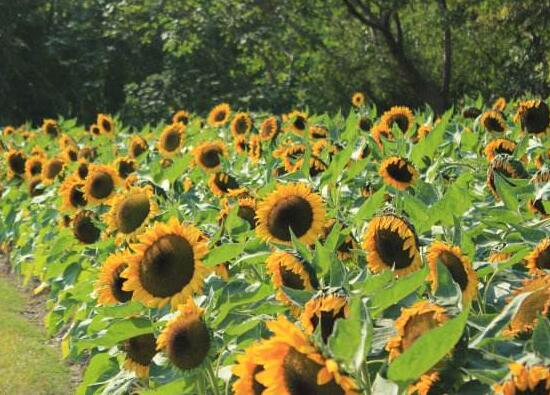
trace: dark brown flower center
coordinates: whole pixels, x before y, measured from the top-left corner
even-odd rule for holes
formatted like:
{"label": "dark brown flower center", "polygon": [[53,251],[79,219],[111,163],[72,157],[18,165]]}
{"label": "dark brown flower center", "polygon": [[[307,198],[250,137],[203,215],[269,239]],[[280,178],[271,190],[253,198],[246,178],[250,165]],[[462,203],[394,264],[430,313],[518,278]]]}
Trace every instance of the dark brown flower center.
{"label": "dark brown flower center", "polygon": [[104,199],[108,197],[112,193],[114,189],[114,181],[110,174],[105,172],[101,172],[94,175],[91,185],[90,193],[94,198],[99,199]]}
{"label": "dark brown flower center", "polygon": [[372,126],[372,123],[369,118],[365,117],[362,117],[359,122],[359,128],[363,131],[369,131]]}
{"label": "dark brown flower center", "polygon": [[243,117],[239,117],[241,118],[238,118],[235,124],[235,130],[236,134],[244,134],[248,131],[248,127],[247,118]]}
{"label": "dark brown flower center", "polygon": [[133,161],[121,160],[118,164],[118,173],[120,177],[125,179],[126,178],[132,173],[136,171],[135,167],[135,163]]}
{"label": "dark brown flower center", "polygon": [[133,157],[137,157],[144,153],[146,149],[145,148],[142,144],[138,143],[133,143],[132,146],[131,151],[132,149],[132,155]]}
{"label": "dark brown flower center", "polygon": [[86,206],[87,202],[81,189],[81,185],[77,184],[72,186],[69,193],[69,200],[72,206],[75,208]]}
{"label": "dark brown flower center", "polygon": [[302,131],[306,128],[306,120],[303,116],[299,115],[298,115],[295,119],[293,123],[294,126],[297,130]]}
{"label": "dark brown flower center", "polygon": [[88,165],[85,163],[83,163],[79,165],[78,169],[78,173],[79,177],[83,180],[85,180],[88,174],[89,170]]}
{"label": "dark brown flower center", "polygon": [[221,163],[220,158],[221,154],[222,156],[222,151],[217,147],[212,147],[205,150],[201,153],[200,159],[203,165],[208,168],[214,168],[220,164]]}
{"label": "dark brown flower center", "polygon": [[465,290],[469,282],[467,273],[460,259],[453,254],[447,251],[443,251],[438,257],[445,265],[449,271],[454,281],[459,284],[462,291]]}
{"label": "dark brown flower center", "polygon": [[137,336],[131,338],[124,343],[124,348],[126,352],[128,357],[133,361],[138,363],[143,366],[148,366],[151,362],[156,353],[156,340],[153,334],[146,334]]}
{"label": "dark brown flower center", "polygon": [[335,315],[333,311],[321,311],[320,316],[316,314],[313,315],[310,321],[315,331],[319,323],[319,319],[320,317],[321,328],[321,336],[324,342],[327,343],[328,339],[332,333],[336,320],[341,318],[345,318],[344,310],[343,306]]}
{"label": "dark brown flower center", "polygon": [[10,155],[8,160],[9,166],[12,171],[17,174],[23,174],[25,171],[26,158],[20,153],[17,153]]}
{"label": "dark brown flower center", "polygon": [[107,119],[103,119],[102,122],[102,128],[108,133],[112,131],[112,123]]}
{"label": "dark brown flower center", "polygon": [[225,173],[218,173],[214,179],[214,180],[215,185],[224,193],[228,193],[229,189],[237,189],[239,186],[235,178]]}
{"label": "dark brown flower center", "polygon": [[301,290],[305,289],[304,281],[300,275],[292,271],[287,269],[283,265],[280,268],[280,273],[282,281],[282,285],[286,287],[294,289]]}
{"label": "dark brown flower center", "polygon": [[42,164],[40,161],[36,161],[31,165],[30,170],[31,175],[37,175],[41,173],[42,169]]}
{"label": "dark brown flower center", "polygon": [[165,136],[163,145],[165,150],[170,151],[168,152],[174,151],[179,148],[181,141],[181,137],[179,132],[175,130],[170,130]]}
{"label": "dark brown flower center", "polygon": [[215,121],[217,122],[221,122],[225,120],[227,114],[225,110],[220,110],[218,111],[217,111],[214,117]]}
{"label": "dark brown flower center", "polygon": [[138,193],[130,196],[124,199],[119,206],[118,212],[116,213],[118,230],[126,234],[130,233],[139,228],[150,213],[150,202],[148,196],[144,193]]}
{"label": "dark brown flower center", "polygon": [[127,279],[122,277],[121,278],[121,273],[127,268],[127,264],[121,264],[113,273],[112,277],[112,281],[110,287],[112,293],[116,300],[120,302],[120,303],[124,303],[130,300],[132,296],[133,292],[131,291],[127,291],[123,290],[123,285]]}
{"label": "dark brown flower center", "polygon": [[272,136],[272,134],[276,131],[274,122],[269,121],[269,122],[264,123],[262,128],[261,130],[261,134],[263,138],[268,138]]}
{"label": "dark brown flower center", "polygon": [[548,107],[545,102],[541,102],[538,106],[530,108],[526,110],[521,118],[521,122],[525,130],[529,133],[540,133],[544,132],[549,125],[550,121],[550,112]]}
{"label": "dark brown flower center", "polygon": [[413,260],[409,255],[409,249],[403,251],[403,246],[406,239],[402,239],[398,232],[390,229],[378,229],[375,234],[375,243],[377,252],[384,264],[390,268],[395,266],[396,269],[402,269],[406,268],[412,264]]}
{"label": "dark brown flower center", "polygon": [[505,131],[503,126],[499,120],[491,116],[487,118],[486,117],[484,124],[484,126],[490,131],[497,132],[501,132]]}
{"label": "dark brown flower center", "polygon": [[268,216],[267,226],[270,233],[280,240],[287,241],[291,240],[290,228],[298,238],[307,233],[310,229],[313,222],[313,209],[309,202],[305,199],[299,196],[288,196],[278,201],[272,208]]}
{"label": "dark brown flower center", "polygon": [[408,183],[412,180],[413,174],[409,171],[408,166],[405,162],[401,160],[396,163],[390,163],[386,168],[386,170],[391,177],[399,182]]}
{"label": "dark brown flower center", "polygon": [[46,178],[50,179],[54,179],[61,171],[63,167],[63,163],[61,161],[57,160],[53,160],[48,163],[46,171]]}
{"label": "dark brown flower center", "polygon": [[73,162],[78,160],[78,152],[72,149],[69,149],[66,151],[69,158]]}
{"label": "dark brown flower center", "polygon": [[95,243],[99,239],[100,235],[100,231],[95,225],[89,215],[85,214],[89,212],[82,212],[76,216],[73,223],[73,232],[76,238],[83,243],[88,244]]}
{"label": "dark brown flower center", "polygon": [[188,370],[198,367],[207,357],[210,346],[210,337],[205,323],[200,319],[196,319],[187,323],[185,326],[177,328],[168,341],[167,351],[168,357],[175,366],[182,370]]}
{"label": "dark brown flower center", "polygon": [[403,115],[396,115],[391,120],[388,125],[389,128],[392,129],[394,124],[397,124],[400,130],[404,133],[408,130],[409,126],[409,121],[407,117]]}
{"label": "dark brown flower center", "polygon": [[46,132],[49,136],[53,137],[57,137],[59,132],[57,126],[54,124],[48,124],[46,127]]}
{"label": "dark brown flower center", "polygon": [[535,263],[537,268],[545,270],[550,269],[550,246],[545,249],[539,253],[535,260]]}
{"label": "dark brown flower center", "polygon": [[256,365],[256,366],[253,371],[252,376],[252,385],[253,395],[261,395],[266,388],[263,384],[259,383],[255,378],[256,374],[260,373],[260,372],[264,371],[264,369],[262,365]]}
{"label": "dark brown flower center", "polygon": [[421,336],[432,329],[436,328],[438,326],[438,322],[435,320],[433,312],[427,312],[419,315],[416,315],[410,318],[405,326],[404,331],[405,335],[402,339],[401,351],[405,351]]}
{"label": "dark brown flower center", "polygon": [[317,384],[317,376],[322,366],[313,361],[303,354],[290,347],[284,359],[283,364],[284,378],[288,390],[291,395],[335,395],[344,394],[344,391],[333,380],[322,386]]}
{"label": "dark brown flower center", "polygon": [[185,286],[191,282],[195,271],[195,266],[193,249],[190,243],[183,237],[171,234],[162,237],[153,243],[145,252],[141,262],[139,275],[142,287],[155,297],[170,297],[181,291]]}
{"label": "dark brown flower center", "polygon": [[472,107],[468,107],[463,110],[462,114],[464,118],[476,118],[481,114],[481,110],[477,109],[479,108]]}
{"label": "dark brown flower center", "polygon": [[251,207],[247,206],[239,206],[237,214],[238,216],[249,223],[251,229],[254,229],[256,224],[255,219],[255,209]]}

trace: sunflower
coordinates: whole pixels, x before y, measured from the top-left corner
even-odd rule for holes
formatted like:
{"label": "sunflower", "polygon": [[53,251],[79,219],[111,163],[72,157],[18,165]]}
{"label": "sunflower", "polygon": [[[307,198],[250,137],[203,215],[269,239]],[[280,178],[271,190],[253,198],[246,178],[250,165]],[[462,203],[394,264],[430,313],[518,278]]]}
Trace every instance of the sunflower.
{"label": "sunflower", "polygon": [[282,153],[282,157],[284,164],[285,170],[290,173],[298,171],[302,167],[303,163],[303,157],[306,151],[306,146],[303,144],[291,144],[293,145],[287,146],[283,154]]}
{"label": "sunflower", "polygon": [[142,137],[138,135],[134,135],[131,139],[129,143],[129,156],[133,158],[137,158],[148,150],[148,145],[146,140]]}
{"label": "sunflower", "polygon": [[303,134],[307,128],[308,119],[308,115],[306,113],[298,111],[293,111],[286,116],[288,123],[287,127],[289,131],[293,132],[299,135]]}
{"label": "sunflower", "polygon": [[75,146],[67,146],[67,147],[63,149],[61,157],[62,157],[65,162],[74,162],[78,161],[78,155],[79,151],[77,147]]}
{"label": "sunflower", "polygon": [[365,101],[365,97],[363,93],[361,92],[355,92],[352,97],[352,105],[357,108],[359,108],[363,106]]}
{"label": "sunflower", "polygon": [[170,158],[177,154],[183,145],[184,139],[185,126],[181,123],[176,123],[165,127],[160,136],[158,143],[158,147],[159,151],[164,158]]}
{"label": "sunflower", "polygon": [[253,164],[257,164],[261,158],[262,153],[261,146],[261,142],[259,136],[256,134],[254,134],[250,136],[249,145],[249,156],[250,160]]}
{"label": "sunflower", "polygon": [[276,320],[267,322],[267,327],[274,334],[270,339],[259,344],[257,355],[257,363],[265,369],[255,374],[255,379],[266,388],[262,394],[269,395],[299,395],[308,394],[331,395],[357,395],[359,391],[357,385],[353,379],[340,371],[338,364],[334,360],[325,358],[308,339],[305,334],[283,316],[279,316]]}
{"label": "sunflower", "polygon": [[78,154],[78,159],[80,160],[89,161],[93,161],[97,158],[97,153],[95,148],[85,147],[81,147]]}
{"label": "sunflower", "polygon": [[468,257],[464,255],[458,246],[452,246],[440,241],[434,241],[429,247],[427,251],[427,259],[430,271],[429,279],[431,280],[433,293],[438,289],[438,261],[444,264],[449,271],[453,279],[459,286],[463,296],[463,300],[468,304],[476,294],[478,281],[477,276]]}
{"label": "sunflower", "polygon": [[495,110],[503,112],[506,107],[507,103],[507,102],[505,98],[503,97],[498,97],[494,102],[492,106],[492,109]]}
{"label": "sunflower", "polygon": [[189,192],[193,186],[193,182],[190,177],[186,177],[183,181],[183,188],[184,192]]}
{"label": "sunflower", "polygon": [[383,147],[383,142],[382,137],[383,137],[388,140],[392,141],[394,138],[391,129],[389,129],[387,125],[381,122],[372,127],[371,132],[371,134],[378,146],[381,150]]}
{"label": "sunflower", "polygon": [[235,189],[239,188],[239,185],[234,177],[224,172],[218,172],[211,175],[208,182],[209,187],[212,193],[217,196],[220,197],[228,193],[231,189]]}
{"label": "sunflower", "polygon": [[355,238],[349,233],[344,239],[337,248],[337,257],[341,260],[345,261],[353,258],[353,250],[358,249],[358,244]]}
{"label": "sunflower", "polygon": [[100,127],[96,124],[92,124],[90,127],[89,132],[94,136],[99,136],[101,133],[101,131]]}
{"label": "sunflower", "polygon": [[332,332],[336,321],[341,318],[347,318],[349,315],[349,308],[347,298],[343,295],[334,293],[322,294],[310,300],[305,304],[304,309],[300,317],[300,322],[306,334],[312,335],[320,323],[321,337],[326,344]]}
{"label": "sunflower", "polygon": [[79,163],[79,164],[75,172],[81,180],[85,180],[87,177],[89,173],[89,164],[88,162],[84,160],[80,160]]}
{"label": "sunflower", "polygon": [[217,264],[214,268],[214,273],[219,277],[225,281],[229,281],[230,275],[229,269],[227,263],[219,263],[221,264]]}
{"label": "sunflower", "polygon": [[47,135],[53,138],[57,138],[61,133],[61,131],[58,124],[55,120],[51,119],[44,119],[43,121],[42,128],[43,132]]}
{"label": "sunflower", "polygon": [[428,134],[432,132],[433,128],[433,126],[429,124],[423,124],[418,128],[417,133],[417,141],[422,141]]}
{"label": "sunflower", "polygon": [[152,188],[148,186],[143,188],[136,187],[132,187],[127,191],[115,195],[110,203],[111,207],[109,212],[105,214],[105,221],[107,224],[110,232],[119,232],[128,238],[134,236],[140,232],[148,221],[158,213],[158,207],[154,199]]}
{"label": "sunflower", "polygon": [[314,177],[328,169],[328,166],[320,159],[314,156],[312,156],[310,160],[310,168],[309,173],[311,177]]}
{"label": "sunflower", "polygon": [[244,155],[248,153],[249,149],[249,143],[246,135],[239,135],[233,139],[234,143],[235,151],[239,154]]}
{"label": "sunflower", "polygon": [[144,334],[142,335],[135,336],[123,342],[122,347],[126,354],[125,360],[123,364],[125,370],[132,371],[140,378],[147,378],[149,375],[149,366],[157,352],[156,349],[156,337],[152,334]]}
{"label": "sunflower", "polygon": [[239,136],[248,134],[252,128],[252,120],[249,114],[244,112],[240,112],[235,115],[232,121],[230,127],[232,136],[235,138]]}
{"label": "sunflower", "polygon": [[133,173],[137,172],[137,161],[129,157],[121,157],[117,158],[114,164],[114,167],[117,171],[118,175],[121,179],[125,179]]}
{"label": "sunflower", "polygon": [[214,141],[210,141],[204,142],[198,146],[193,149],[193,153],[195,162],[202,168],[206,171],[211,172],[217,172],[221,167],[221,157],[227,157],[228,153],[226,145],[220,140],[216,140]]}
{"label": "sunflower", "polygon": [[467,107],[463,109],[462,114],[463,117],[469,119],[477,118],[482,112],[481,110],[475,107]]}
{"label": "sunflower", "polygon": [[532,178],[530,183],[537,184],[545,184],[549,182],[550,182],[550,169],[546,167],[542,167],[542,168],[538,170]]}
{"label": "sunflower", "polygon": [[249,197],[244,198],[238,198],[238,208],[237,215],[242,219],[249,223],[251,229],[255,229],[256,225],[256,199]]}
{"label": "sunflower", "polygon": [[529,199],[527,205],[528,210],[534,214],[540,215],[543,218],[548,218],[549,216],[545,209],[544,204],[542,199]]}
{"label": "sunflower", "polygon": [[8,125],[4,127],[2,133],[3,137],[7,137],[6,138],[12,135],[16,132],[14,127],[9,125]]}
{"label": "sunflower", "polygon": [[371,129],[372,125],[372,121],[367,116],[363,116],[359,119],[358,124],[358,126],[361,131],[366,132],[367,132]]}
{"label": "sunflower", "polygon": [[190,115],[187,111],[183,110],[180,110],[173,114],[172,119],[172,123],[181,123],[185,125],[188,125],[190,119]]}
{"label": "sunflower", "polygon": [[379,173],[383,178],[385,183],[401,190],[405,190],[416,182],[418,177],[418,173],[411,163],[401,157],[393,156],[386,159],[380,164]]}
{"label": "sunflower", "polygon": [[126,279],[120,275],[128,267],[128,252],[110,254],[101,267],[98,280],[95,285],[95,289],[98,295],[98,303],[105,305],[128,302],[132,297],[132,292],[123,290],[123,285]]}
{"label": "sunflower", "polygon": [[103,134],[107,136],[112,136],[114,133],[114,129],[115,129],[113,120],[110,116],[103,114],[99,113],[97,117],[97,126],[99,127],[101,134]]}
{"label": "sunflower", "polygon": [[34,177],[37,176],[41,175],[44,162],[43,158],[35,155],[27,159],[25,163],[25,174],[29,179]]}
{"label": "sunflower", "polygon": [[66,178],[60,186],[59,191],[61,198],[62,206],[62,210],[70,212],[81,208],[86,206],[87,202],[85,198],[83,190],[84,184],[82,180],[76,174],[70,176]]}
{"label": "sunflower", "polygon": [[383,114],[380,120],[380,123],[385,126],[391,131],[394,125],[397,125],[402,132],[405,133],[411,129],[414,124],[414,116],[410,108],[403,106],[394,106]]}
{"label": "sunflower", "polygon": [[523,179],[529,177],[521,162],[506,154],[498,154],[491,162],[487,172],[487,185],[490,190],[496,199],[499,200],[500,198],[496,189],[495,180],[495,173],[498,173],[507,178],[506,182],[513,186],[514,184],[508,180],[509,178],[516,179]]}
{"label": "sunflower", "polygon": [[187,371],[198,367],[207,359],[211,346],[211,337],[210,332],[203,319],[203,310],[196,306],[191,297],[186,304],[178,306],[178,314],[168,322],[157,341],[157,350],[161,350],[165,352],[171,363],[182,371]]}
{"label": "sunflower", "polygon": [[5,155],[6,160],[8,167],[8,177],[12,178],[16,176],[22,177],[25,173],[26,169],[26,163],[27,159],[23,151],[17,151],[10,149]]}
{"label": "sunflower", "polygon": [[372,272],[377,273],[387,269],[394,271],[395,275],[405,275],[419,269],[421,265],[421,260],[419,250],[419,242],[413,226],[403,218],[391,213],[376,216],[370,222],[363,238],[363,247],[367,253],[367,265]]}
{"label": "sunflower", "polygon": [[73,233],[76,238],[81,242],[85,244],[92,244],[99,240],[100,236],[100,229],[94,224],[95,216],[93,212],[88,210],[84,210],[75,215],[73,222]]}
{"label": "sunflower", "polygon": [[62,134],[59,138],[59,144],[61,149],[63,150],[69,147],[77,147],[77,145],[74,139],[68,135],[66,134]]}
{"label": "sunflower", "polygon": [[509,323],[508,327],[503,330],[502,335],[508,337],[513,337],[522,334],[529,334],[534,328],[538,321],[538,316],[547,316],[550,311],[550,276],[546,275],[537,278],[525,280],[522,287],[513,292],[514,296],[524,293],[531,292],[521,303],[519,307]]}
{"label": "sunflower", "polygon": [[209,271],[202,263],[201,259],[207,252],[207,240],[200,230],[192,225],[182,224],[176,218],[172,217],[167,224],[158,222],[139,238],[140,242],[131,246],[135,254],[128,258],[128,267],[122,274],[127,280],[122,288],[126,291],[133,291],[132,298],[150,307],[161,307],[170,302],[173,308],[184,302],[195,293],[200,292],[203,287],[203,280]]}
{"label": "sunflower", "polygon": [[505,252],[501,251],[503,250],[496,249],[496,250],[491,251],[487,259],[488,262],[493,263],[498,263],[506,261],[513,256],[512,255],[512,254]]}
{"label": "sunflower", "polygon": [[526,259],[526,263],[530,273],[533,275],[544,275],[546,271],[550,270],[550,237],[547,237],[538,243],[534,250],[528,255]]}
{"label": "sunflower", "polygon": [[550,393],[550,371],[547,366],[537,365],[526,366],[521,363],[514,362],[508,365],[510,372],[509,379],[501,383],[493,385],[493,389],[496,394],[509,395],[522,395],[537,394],[546,395]]}
{"label": "sunflower", "polygon": [[543,134],[550,130],[550,110],[548,106],[544,101],[538,100],[529,100],[527,101],[522,101],[519,106],[514,118],[515,122],[520,124],[523,131],[527,133],[536,135]]}
{"label": "sunflower", "polygon": [[41,176],[43,181],[43,184],[48,185],[53,183],[58,176],[62,172],[65,165],[64,161],[60,158],[54,157],[44,163],[42,170]]}
{"label": "sunflower", "polygon": [[256,232],[259,237],[268,242],[274,242],[291,245],[291,230],[300,241],[306,244],[312,244],[319,238],[324,224],[326,212],[321,196],[311,191],[310,187],[302,183],[285,185],[279,184],[258,206],[256,218],[257,222]]}
{"label": "sunflower", "polygon": [[263,366],[257,363],[259,357],[258,350],[262,342],[258,342],[253,344],[245,350],[244,354],[241,354],[236,357],[237,364],[233,365],[232,373],[239,378],[233,383],[232,388],[234,394],[245,395],[261,395],[266,388],[254,378],[256,375],[264,370]]}
{"label": "sunflower", "polygon": [[488,160],[492,161],[496,155],[501,154],[506,154],[511,155],[516,148],[517,144],[509,139],[500,138],[491,141],[485,146],[484,152]]}
{"label": "sunflower", "polygon": [[310,138],[315,139],[325,139],[328,137],[329,133],[327,129],[321,126],[311,126],[308,131],[309,133]]}
{"label": "sunflower", "polygon": [[111,166],[93,164],[89,166],[89,173],[86,178],[84,187],[85,199],[91,204],[96,204],[104,202],[111,198],[115,193],[116,188],[121,182],[116,170]]}
{"label": "sunflower", "polygon": [[262,122],[260,126],[259,133],[260,139],[263,141],[269,141],[274,139],[277,135],[279,131],[279,123],[276,117],[269,117]]}
{"label": "sunflower", "polygon": [[41,195],[44,191],[44,189],[42,184],[42,180],[40,176],[36,176],[29,179],[28,188],[30,196],[33,197]]}
{"label": "sunflower", "polygon": [[228,103],[223,103],[215,106],[210,112],[208,116],[208,124],[213,127],[222,127],[227,123],[229,119],[231,114],[231,109]]}
{"label": "sunflower", "polygon": [[298,311],[295,305],[287,296],[281,288],[283,286],[293,289],[312,291],[317,280],[313,276],[313,272],[307,263],[299,259],[295,255],[285,252],[279,251],[271,254],[266,261],[266,268],[270,275],[273,285],[277,290],[276,295],[276,299],[288,306],[295,307],[294,312]]}
{"label": "sunflower", "polygon": [[47,155],[43,148],[37,145],[31,149],[31,156],[36,156],[44,159],[48,156]]}
{"label": "sunflower", "polygon": [[505,132],[506,128],[505,120],[501,112],[494,110],[490,110],[483,113],[481,117],[480,122],[483,127],[490,132],[496,132],[500,133]]}

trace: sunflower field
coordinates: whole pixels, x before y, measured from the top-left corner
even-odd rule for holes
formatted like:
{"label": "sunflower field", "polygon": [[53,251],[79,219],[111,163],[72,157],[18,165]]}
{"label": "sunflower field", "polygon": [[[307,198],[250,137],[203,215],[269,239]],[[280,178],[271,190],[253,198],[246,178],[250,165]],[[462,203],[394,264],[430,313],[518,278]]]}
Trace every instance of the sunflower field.
{"label": "sunflower field", "polygon": [[139,129],[127,127],[115,117],[99,113],[96,124],[86,127],[71,119],[46,119],[41,126],[3,127],[1,138],[0,241],[13,269],[37,285],[33,293],[47,296],[45,325],[50,336],[59,338],[63,358],[86,365],[77,394],[309,395],[314,394],[550,394],[550,167],[550,110],[543,100],[529,98],[507,102],[503,97],[488,105],[481,97],[437,116],[429,109],[414,111],[400,105],[382,113],[359,92],[350,98],[353,106],[347,114],[313,114],[301,109],[285,114],[238,112],[227,103],[217,105],[204,117],[181,109],[169,120]]}

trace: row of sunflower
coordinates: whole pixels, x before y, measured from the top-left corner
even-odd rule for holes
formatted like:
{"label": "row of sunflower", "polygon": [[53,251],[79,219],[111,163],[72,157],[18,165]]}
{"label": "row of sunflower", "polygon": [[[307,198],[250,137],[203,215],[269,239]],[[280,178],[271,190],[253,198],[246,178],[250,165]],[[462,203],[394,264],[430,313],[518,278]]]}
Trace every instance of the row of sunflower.
{"label": "row of sunflower", "polygon": [[35,292],[48,294],[46,326],[50,334],[60,338],[63,357],[88,364],[78,394],[314,394],[459,393],[548,394],[550,390],[549,352],[550,265],[549,108],[543,100],[508,101],[501,97],[488,109],[481,99],[465,99],[463,111],[449,111],[437,119],[430,110],[415,113],[402,105],[380,114],[360,92],[352,96],[353,110],[346,116],[295,111],[281,116],[263,113],[233,112],[229,104],[216,105],[205,119],[186,111],[176,111],[169,123],[137,130],[101,113],[87,130],[70,120],[45,120],[41,128],[5,126],[2,135],[0,238],[12,265],[29,281],[36,282]]}

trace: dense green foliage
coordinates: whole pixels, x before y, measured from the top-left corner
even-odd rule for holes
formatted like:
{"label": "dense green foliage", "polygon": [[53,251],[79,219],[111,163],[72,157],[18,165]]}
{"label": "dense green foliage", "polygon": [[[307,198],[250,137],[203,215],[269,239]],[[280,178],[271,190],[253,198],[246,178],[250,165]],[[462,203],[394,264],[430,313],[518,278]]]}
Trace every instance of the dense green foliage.
{"label": "dense green foliage", "polygon": [[[442,92],[445,105],[467,94],[516,96],[528,92],[545,97],[550,93],[548,76],[550,31],[548,1],[483,0],[440,0],[346,1],[356,7],[368,6],[379,20],[387,22],[386,30],[370,27],[353,16],[343,0],[260,0],[133,0],[20,0],[0,3],[0,124],[21,123],[29,118],[38,124],[43,117],[55,117],[59,114],[79,117],[84,123],[90,123],[97,112],[120,113],[123,120],[134,125],[166,118],[172,110],[182,108],[203,113],[217,102],[226,101],[251,110],[267,109],[279,113],[289,110],[290,105],[308,106],[315,111],[348,107],[350,94],[356,90],[364,91],[371,100],[381,107],[396,103],[420,106],[431,99],[423,96],[424,91]],[[448,92],[442,86],[444,63],[443,41],[447,27],[452,51]],[[408,70],[403,70],[403,60],[413,65],[425,89],[420,89]],[[396,55],[388,44],[388,30],[401,48]]]}

